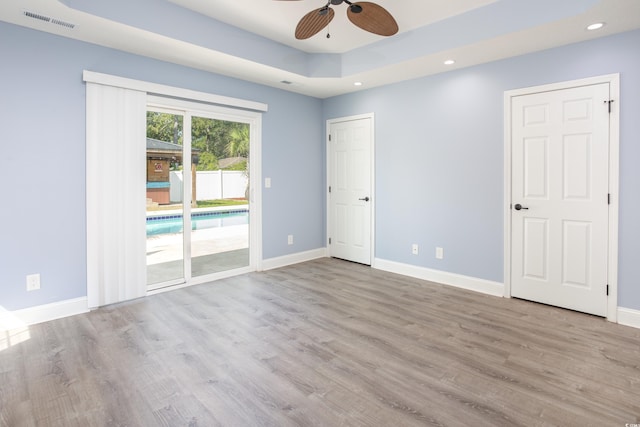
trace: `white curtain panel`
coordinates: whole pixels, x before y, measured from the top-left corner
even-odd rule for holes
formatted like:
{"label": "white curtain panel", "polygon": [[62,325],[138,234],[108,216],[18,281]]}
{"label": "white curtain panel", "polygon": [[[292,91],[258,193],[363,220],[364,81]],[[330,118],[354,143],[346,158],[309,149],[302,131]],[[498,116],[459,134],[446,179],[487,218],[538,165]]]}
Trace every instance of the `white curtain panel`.
{"label": "white curtain panel", "polygon": [[86,133],[87,265],[88,306],[92,308],[140,297],[146,295],[146,234],[145,230],[146,164],[146,92],[87,82],[86,87]]}

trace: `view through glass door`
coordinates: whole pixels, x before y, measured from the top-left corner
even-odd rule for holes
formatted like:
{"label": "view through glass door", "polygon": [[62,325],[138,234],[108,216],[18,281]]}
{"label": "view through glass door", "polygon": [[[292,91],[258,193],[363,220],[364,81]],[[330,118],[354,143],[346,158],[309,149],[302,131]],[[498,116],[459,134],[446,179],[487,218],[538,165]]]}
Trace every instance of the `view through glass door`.
{"label": "view through glass door", "polygon": [[147,169],[146,176],[147,198],[146,222],[147,226],[147,283],[149,290],[189,282],[193,279],[206,277],[217,273],[249,266],[249,170],[250,124],[220,119],[213,116],[182,111],[178,112],[150,107],[147,116]]}

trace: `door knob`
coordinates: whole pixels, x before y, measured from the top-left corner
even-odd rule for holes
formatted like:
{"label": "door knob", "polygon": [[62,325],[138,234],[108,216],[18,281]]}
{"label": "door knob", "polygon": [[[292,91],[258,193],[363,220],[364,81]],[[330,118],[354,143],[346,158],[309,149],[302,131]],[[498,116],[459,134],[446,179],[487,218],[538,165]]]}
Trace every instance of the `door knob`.
{"label": "door knob", "polygon": [[367,196],[368,197],[362,198],[359,199],[359,200],[367,202],[371,199]]}
{"label": "door knob", "polygon": [[528,207],[524,207],[520,204],[517,204],[514,206],[515,210],[526,210],[530,209]]}

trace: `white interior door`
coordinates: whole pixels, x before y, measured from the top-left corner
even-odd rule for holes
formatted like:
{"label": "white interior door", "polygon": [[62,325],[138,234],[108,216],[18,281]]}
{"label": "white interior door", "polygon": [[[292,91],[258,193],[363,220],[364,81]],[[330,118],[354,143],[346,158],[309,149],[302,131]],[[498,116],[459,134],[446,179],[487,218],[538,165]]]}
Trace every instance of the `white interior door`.
{"label": "white interior door", "polygon": [[608,197],[609,133],[609,112],[605,101],[609,99],[609,83],[567,89],[514,97],[512,104],[512,195],[511,292],[512,296],[602,316],[607,314]]}
{"label": "white interior door", "polygon": [[372,128],[372,117],[330,123],[329,160],[329,250],[330,256],[369,265],[371,264],[372,185],[371,170]]}

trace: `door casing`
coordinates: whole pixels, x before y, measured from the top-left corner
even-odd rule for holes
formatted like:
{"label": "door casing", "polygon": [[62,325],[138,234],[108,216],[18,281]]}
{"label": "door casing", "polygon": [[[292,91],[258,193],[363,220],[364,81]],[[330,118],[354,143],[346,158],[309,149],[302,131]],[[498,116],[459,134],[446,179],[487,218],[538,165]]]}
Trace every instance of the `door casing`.
{"label": "door casing", "polygon": [[326,121],[326,184],[325,188],[326,204],[326,234],[325,239],[327,250],[329,257],[331,253],[329,240],[332,227],[331,208],[329,202],[329,188],[331,181],[331,165],[330,144],[331,126],[336,123],[359,120],[369,119],[371,128],[370,135],[370,168],[371,172],[370,177],[370,207],[371,211],[370,232],[370,258],[371,266],[374,266],[375,244],[375,205],[376,201],[375,192],[375,131],[374,112],[364,114],[330,119]]}
{"label": "door casing", "polygon": [[619,82],[619,73],[588,78],[513,90],[504,93],[504,206],[503,212],[504,218],[504,297],[511,298],[511,267],[512,257],[511,238],[512,228],[511,224],[512,164],[511,139],[511,124],[512,98],[518,96],[604,83],[608,83],[610,88],[611,110],[609,121],[609,190],[610,198],[608,228],[608,283],[609,289],[607,305],[607,320],[617,322],[618,258],[618,222],[619,200],[619,113],[620,109]]}

